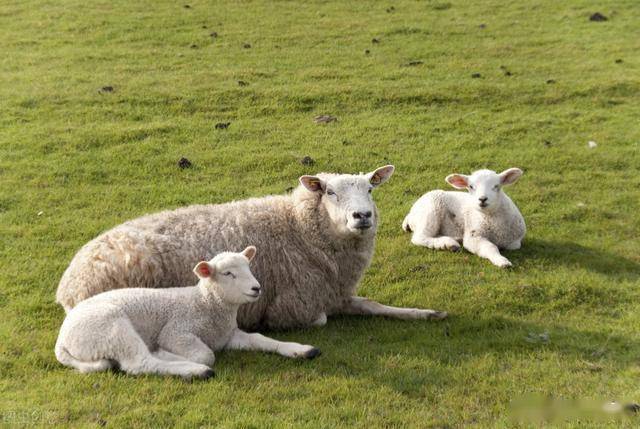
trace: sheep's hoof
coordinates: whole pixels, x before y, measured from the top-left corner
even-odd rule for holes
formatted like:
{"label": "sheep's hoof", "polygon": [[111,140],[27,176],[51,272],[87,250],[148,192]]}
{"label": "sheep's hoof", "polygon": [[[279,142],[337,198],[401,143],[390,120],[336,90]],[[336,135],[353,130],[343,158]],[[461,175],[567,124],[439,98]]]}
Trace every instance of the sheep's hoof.
{"label": "sheep's hoof", "polygon": [[196,380],[206,380],[215,377],[215,373],[213,369],[208,369],[204,371],[199,373],[193,374],[191,374],[187,376],[183,376],[184,381],[188,382],[192,382]]}
{"label": "sheep's hoof", "polygon": [[445,311],[434,311],[430,316],[429,318],[435,320],[442,320],[448,317],[448,313]]}
{"label": "sheep's hoof", "polygon": [[321,350],[315,347],[313,348],[305,353],[304,353],[302,357],[306,359],[313,359],[321,355]]}
{"label": "sheep's hoof", "polygon": [[207,380],[207,379],[215,377],[215,373],[214,370],[210,369],[209,369],[198,375],[198,379],[203,380]]}
{"label": "sheep's hoof", "polygon": [[453,245],[455,246],[450,246],[449,249],[451,252],[457,252],[459,251],[461,247],[458,245]]}

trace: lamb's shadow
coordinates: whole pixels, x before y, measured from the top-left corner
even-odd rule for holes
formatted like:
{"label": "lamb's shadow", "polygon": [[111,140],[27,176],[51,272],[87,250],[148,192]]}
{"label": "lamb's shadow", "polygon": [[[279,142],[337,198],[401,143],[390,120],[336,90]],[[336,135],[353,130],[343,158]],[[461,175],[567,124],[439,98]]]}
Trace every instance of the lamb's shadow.
{"label": "lamb's shadow", "polygon": [[434,386],[441,389],[461,382],[459,368],[474,360],[482,365],[486,358],[493,359],[499,367],[504,360],[528,362],[539,353],[541,360],[564,361],[570,370],[580,372],[619,371],[636,364],[640,351],[640,340],[628,337],[566,327],[556,324],[539,324],[500,317],[482,318],[462,314],[440,322],[408,322],[382,318],[352,317],[343,316],[331,318],[326,327],[299,331],[264,333],[275,338],[316,345],[323,350],[323,355],[311,362],[295,362],[277,357],[239,355],[221,356],[220,365],[241,365],[235,371],[245,366],[237,362],[256,359],[273,359],[265,378],[273,376],[273,372],[310,371],[319,376],[365,381],[373,385],[385,386],[410,397],[425,395],[425,387]]}
{"label": "lamb's shadow", "polygon": [[564,265],[570,267],[578,267],[612,277],[619,280],[635,280],[640,279],[640,263],[627,258],[598,249],[586,247],[579,244],[567,241],[552,241],[537,239],[525,239],[522,249],[511,252],[505,252],[505,255],[517,265],[525,261],[533,259],[549,265]]}

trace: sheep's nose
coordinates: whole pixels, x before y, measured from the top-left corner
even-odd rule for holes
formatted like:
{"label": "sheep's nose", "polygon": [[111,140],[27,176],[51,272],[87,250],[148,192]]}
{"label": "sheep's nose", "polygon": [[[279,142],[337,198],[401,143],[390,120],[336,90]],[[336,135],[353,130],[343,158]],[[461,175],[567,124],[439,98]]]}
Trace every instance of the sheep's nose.
{"label": "sheep's nose", "polygon": [[488,199],[488,197],[482,196],[484,197],[479,197],[479,201],[482,203],[485,203]]}
{"label": "sheep's nose", "polygon": [[352,215],[355,219],[367,219],[371,218],[372,214],[372,212],[371,211],[367,211],[365,212],[353,212]]}
{"label": "sheep's nose", "polygon": [[260,286],[254,286],[250,289],[253,291],[257,293],[260,292],[260,288],[261,290]]}

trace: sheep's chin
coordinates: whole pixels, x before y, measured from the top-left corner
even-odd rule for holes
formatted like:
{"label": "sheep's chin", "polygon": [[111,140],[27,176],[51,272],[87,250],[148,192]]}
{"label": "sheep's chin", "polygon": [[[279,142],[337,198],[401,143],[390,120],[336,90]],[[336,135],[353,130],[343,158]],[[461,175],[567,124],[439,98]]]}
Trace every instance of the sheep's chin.
{"label": "sheep's chin", "polygon": [[375,229],[374,225],[369,226],[371,227],[365,228],[358,228],[354,226],[348,225],[347,225],[346,229],[348,230],[347,234],[351,236],[364,237],[372,234],[375,233]]}

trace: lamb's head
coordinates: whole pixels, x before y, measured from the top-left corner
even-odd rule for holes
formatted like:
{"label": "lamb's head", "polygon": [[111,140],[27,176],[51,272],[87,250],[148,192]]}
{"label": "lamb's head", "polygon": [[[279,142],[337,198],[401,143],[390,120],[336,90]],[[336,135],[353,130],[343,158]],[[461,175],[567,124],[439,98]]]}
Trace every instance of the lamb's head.
{"label": "lamb's head", "polygon": [[446,181],[457,189],[467,189],[469,193],[474,199],[476,203],[475,207],[480,210],[490,212],[500,207],[503,196],[502,187],[508,185],[515,183],[524,172],[518,168],[510,168],[499,174],[490,170],[480,170],[476,171],[469,176],[460,174],[452,174],[446,177]]}
{"label": "lamb's head", "polygon": [[262,291],[259,283],[250,271],[249,263],[256,253],[256,248],[251,245],[240,253],[224,252],[217,255],[209,261],[202,261],[197,264],[194,269],[195,274],[200,278],[200,284],[207,288],[211,288],[215,287],[217,292],[224,301],[232,304],[239,305],[255,301],[260,297]]}
{"label": "lamb's head", "polygon": [[320,202],[326,210],[335,232],[343,236],[359,236],[374,235],[377,228],[377,214],[376,207],[371,194],[373,189],[385,182],[390,178],[394,171],[394,166],[387,165],[369,173],[356,175],[346,174],[321,174],[314,176],[300,176],[300,183],[309,191],[320,194]]}

